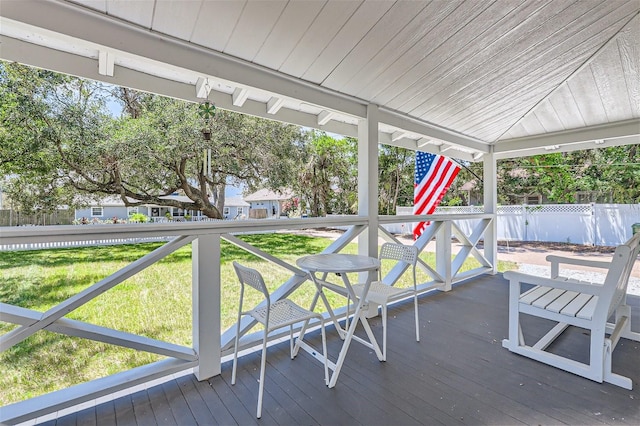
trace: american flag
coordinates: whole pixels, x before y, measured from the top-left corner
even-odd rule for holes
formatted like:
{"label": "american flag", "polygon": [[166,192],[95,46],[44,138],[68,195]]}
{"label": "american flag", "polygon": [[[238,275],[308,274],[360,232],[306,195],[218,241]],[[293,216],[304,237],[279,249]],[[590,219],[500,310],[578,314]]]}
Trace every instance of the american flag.
{"label": "american flag", "polygon": [[[442,199],[454,180],[460,169],[460,167],[451,160],[445,157],[438,155],[417,151],[416,153],[414,195],[414,215],[432,214]],[[420,222],[413,230],[414,239],[416,239],[421,235],[428,223]]]}

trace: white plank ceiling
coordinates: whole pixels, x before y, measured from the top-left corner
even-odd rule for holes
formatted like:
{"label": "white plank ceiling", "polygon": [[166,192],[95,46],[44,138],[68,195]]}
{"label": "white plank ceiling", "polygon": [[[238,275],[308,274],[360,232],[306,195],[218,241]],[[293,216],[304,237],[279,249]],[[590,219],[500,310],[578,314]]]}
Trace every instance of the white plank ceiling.
{"label": "white plank ceiling", "polygon": [[[101,74],[100,80],[135,86],[142,78],[127,77],[127,69],[191,86],[203,78],[219,106],[300,124],[309,124],[300,117],[317,116],[312,126],[350,134],[363,112],[340,103],[375,104],[396,120],[381,120],[382,141],[415,148],[420,146],[442,150],[451,147],[470,156],[491,150],[508,152],[559,145],[555,141],[583,142],[592,139],[626,138],[624,143],[638,143],[640,128],[640,0],[504,0],[488,1],[436,0],[431,1],[349,0],[142,0],[2,1],[0,58],[22,61],[53,69],[65,67],[52,60],[25,53],[25,47],[32,44],[95,60],[105,51],[114,62],[113,76]],[[223,72],[218,65],[202,65],[191,56],[157,52],[162,43],[190,49],[205,58],[225,58],[241,66],[236,73]],[[280,85],[243,74],[244,69],[300,83],[303,89],[277,90]],[[152,89],[148,82],[137,84],[137,88],[183,98],[167,89]],[[160,40],[160,45],[138,43],[137,33]],[[337,100],[329,102],[303,93],[307,88]],[[79,66],[75,74],[92,77]]]}

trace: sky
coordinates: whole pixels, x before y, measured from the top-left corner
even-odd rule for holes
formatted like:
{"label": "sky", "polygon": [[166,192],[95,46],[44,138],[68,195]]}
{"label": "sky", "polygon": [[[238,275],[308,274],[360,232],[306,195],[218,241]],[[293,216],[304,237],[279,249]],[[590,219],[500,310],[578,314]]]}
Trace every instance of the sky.
{"label": "sky", "polygon": [[113,99],[107,101],[107,107],[112,116],[117,118],[120,117],[120,116],[122,112],[122,108],[121,104],[117,101]]}

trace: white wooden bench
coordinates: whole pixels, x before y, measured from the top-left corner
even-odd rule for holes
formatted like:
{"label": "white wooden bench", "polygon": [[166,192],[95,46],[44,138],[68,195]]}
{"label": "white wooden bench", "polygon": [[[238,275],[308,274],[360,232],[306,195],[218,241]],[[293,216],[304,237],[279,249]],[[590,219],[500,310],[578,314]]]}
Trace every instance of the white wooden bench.
{"label": "white wooden bench", "polygon": [[[604,381],[631,390],[633,385],[631,379],[612,372],[611,367],[612,353],[621,337],[640,342],[640,333],[630,331],[631,311],[626,302],[626,295],[629,278],[640,249],[640,233],[636,233],[629,241],[617,247],[611,262],[592,261],[554,256],[548,256],[547,260],[551,263],[551,278],[534,276],[513,271],[505,272],[504,277],[510,281],[509,306],[509,338],[503,340],[503,346],[511,351],[601,383]],[[567,329],[570,325],[590,330],[590,355],[588,364],[580,362],[546,351],[548,346]],[[520,314],[528,314],[558,322],[559,323],[531,347],[525,343],[520,321]],[[604,268],[608,270],[603,284],[589,283],[559,276],[560,264],[569,264]],[[522,284],[534,284],[533,288],[522,293]],[[607,322],[610,318],[614,322]]]}

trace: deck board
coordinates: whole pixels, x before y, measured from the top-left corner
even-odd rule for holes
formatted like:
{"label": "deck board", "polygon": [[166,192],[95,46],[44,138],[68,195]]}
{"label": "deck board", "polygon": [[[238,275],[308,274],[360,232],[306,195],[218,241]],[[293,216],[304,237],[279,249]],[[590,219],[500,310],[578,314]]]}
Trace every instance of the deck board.
{"label": "deck board", "polygon": [[[355,342],[351,346],[336,387],[329,390],[325,385],[322,365],[302,350],[294,361],[289,358],[288,342],[268,347],[262,424],[356,425],[471,424],[640,424],[640,409],[636,401],[640,400],[640,345],[622,338],[614,353],[613,370],[632,378],[636,389],[629,391],[606,383],[600,384],[512,353],[501,347],[508,330],[508,284],[500,275],[483,277],[455,286],[452,291],[422,297],[420,301],[420,342],[415,341],[412,300],[389,308],[388,354],[386,363],[378,361],[373,351]],[[221,375],[199,383],[191,374],[60,418],[46,424],[93,424],[91,418],[98,425],[195,424],[258,425],[255,417],[258,388],[260,353],[254,353],[240,358],[236,385],[231,386],[231,362],[223,363]],[[588,359],[589,338],[585,330],[572,328],[549,349],[582,361]],[[523,316],[523,326],[527,340],[539,337],[553,324],[546,320]],[[335,361],[341,344],[333,328],[328,327],[329,356]],[[640,297],[629,296],[633,314],[632,328],[638,331],[640,318]],[[381,320],[377,317],[370,320],[375,336],[381,341]],[[314,346],[320,346],[319,331],[307,336]]]}
{"label": "deck board", "polygon": [[121,397],[114,400],[114,406],[115,410],[116,422],[119,425],[136,425],[137,423],[135,418],[134,411],[132,403],[131,395],[126,395]]}
{"label": "deck board", "polygon": [[113,401],[108,401],[103,403],[96,405],[96,424],[98,425],[115,424],[116,420],[115,413],[115,407]]}
{"label": "deck board", "polygon": [[191,376],[183,376],[175,380],[176,381],[189,408],[197,423],[200,424],[211,424],[215,422],[215,419],[212,413],[191,380]]}
{"label": "deck board", "polygon": [[194,375],[189,375],[190,378],[195,388],[198,392],[212,414],[215,420],[215,424],[231,425],[236,423],[232,415],[226,407],[214,389],[210,386],[208,381],[198,381]]}
{"label": "deck board", "polygon": [[171,411],[169,403],[161,386],[152,386],[147,391],[148,396],[151,403],[151,407],[153,411],[153,418],[157,425],[172,425],[176,423],[175,419]]}
{"label": "deck board", "polygon": [[152,426],[156,424],[156,421],[151,407],[151,403],[148,394],[146,390],[142,390],[131,395],[131,399],[134,410],[134,414],[136,419],[136,423],[141,426]]}
{"label": "deck board", "polygon": [[164,383],[161,386],[163,390],[177,424],[195,424],[196,422],[195,418],[190,409],[176,381],[174,379],[173,381]]}

